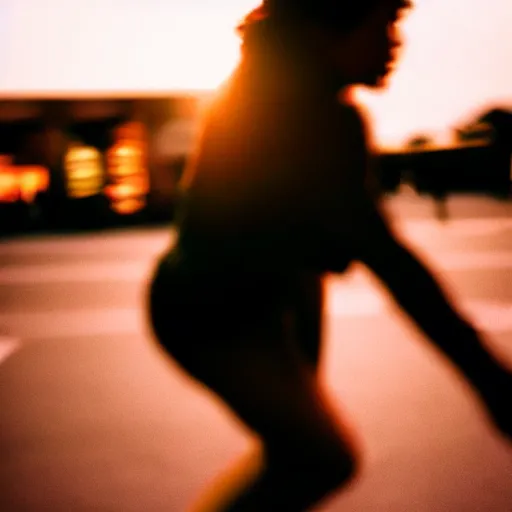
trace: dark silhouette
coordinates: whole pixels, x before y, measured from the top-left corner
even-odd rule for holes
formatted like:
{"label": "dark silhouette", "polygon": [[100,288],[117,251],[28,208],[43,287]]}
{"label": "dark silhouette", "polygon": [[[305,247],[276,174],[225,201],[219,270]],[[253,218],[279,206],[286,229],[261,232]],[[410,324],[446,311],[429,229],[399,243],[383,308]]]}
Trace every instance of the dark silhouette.
{"label": "dark silhouette", "polygon": [[496,198],[508,200],[512,191],[510,177],[512,150],[512,112],[498,108],[493,108],[474,118],[470,122],[454,128],[454,143],[446,147],[436,147],[435,143],[429,146],[430,139],[425,136],[417,136],[409,141],[407,153],[386,154],[384,160],[387,164],[385,172],[394,177],[408,172],[416,189],[421,193],[430,194],[436,202],[436,211],[439,218],[447,219],[446,201],[449,193],[470,192],[490,195]]}
{"label": "dark silhouette", "polygon": [[497,183],[499,188],[503,191],[500,195],[505,198],[509,198],[512,192],[511,185],[511,175],[510,171],[512,164],[512,111],[498,108],[494,108],[487,112],[478,119],[478,123],[483,123],[492,127],[494,134],[494,138],[492,148],[492,166],[496,169],[494,179]]}
{"label": "dark silhouette", "polygon": [[160,259],[150,288],[150,318],[158,341],[186,372],[221,398],[260,441],[256,449],[196,504],[195,511],[303,511],[356,478],[363,457],[355,433],[333,413],[319,379],[322,329],[323,277],[330,272],[344,272],[353,261],[361,261],[384,283],[395,300],[478,393],[495,424],[509,437],[512,432],[511,400],[512,376],[483,347],[481,337],[466,318],[458,312],[432,275],[392,231],[379,204],[364,118],[351,100],[350,87],[360,83],[374,88],[384,84],[399,46],[397,23],[409,2],[394,0],[362,0],[352,3],[323,0],[269,0],[251,14],[241,26],[243,57],[229,81],[221,88],[206,115],[198,144],[181,181],[182,196],[177,222],[179,243]]}

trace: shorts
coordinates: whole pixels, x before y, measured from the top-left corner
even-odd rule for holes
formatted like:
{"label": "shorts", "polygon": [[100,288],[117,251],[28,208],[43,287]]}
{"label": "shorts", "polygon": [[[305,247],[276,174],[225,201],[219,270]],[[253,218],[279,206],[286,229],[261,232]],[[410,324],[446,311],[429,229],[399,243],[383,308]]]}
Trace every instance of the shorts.
{"label": "shorts", "polygon": [[286,320],[291,312],[299,312],[304,331],[309,329],[312,339],[316,339],[321,320],[322,304],[321,276],[315,274],[291,275],[285,272],[227,271],[200,270],[192,268],[178,258],[166,257],[158,265],[150,286],[149,295],[149,307],[150,321],[157,339],[167,352],[179,361],[187,362],[199,350],[212,347],[229,349],[232,344],[241,343],[250,338],[271,342],[286,333]]}

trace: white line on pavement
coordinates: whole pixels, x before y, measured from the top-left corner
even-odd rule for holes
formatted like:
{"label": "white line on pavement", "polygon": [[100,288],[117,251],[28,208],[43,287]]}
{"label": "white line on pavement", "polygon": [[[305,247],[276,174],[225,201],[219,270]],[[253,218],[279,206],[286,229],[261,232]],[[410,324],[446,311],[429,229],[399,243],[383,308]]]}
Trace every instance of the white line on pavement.
{"label": "white line on pavement", "polygon": [[0,269],[0,285],[69,283],[125,281],[132,282],[137,282],[149,275],[154,265],[153,261],[141,260],[132,261],[77,263],[68,263],[44,265],[11,265]]}
{"label": "white line on pavement", "polygon": [[80,336],[127,335],[142,335],[144,331],[145,321],[143,312],[142,308],[111,308],[84,310],[64,310],[41,312],[0,314],[0,324],[3,330],[13,334],[22,339],[32,338],[43,339],[68,338]]}
{"label": "white line on pavement", "polygon": [[395,222],[396,227],[402,229],[406,235],[416,237],[416,236],[435,235],[435,234],[449,236],[477,236],[496,235],[505,231],[512,229],[512,218],[495,218],[492,217],[488,218],[458,219],[450,219],[442,222],[429,219],[407,220],[396,219]]}
{"label": "white line on pavement", "polygon": [[[25,265],[10,265],[0,268],[0,285],[36,284],[102,282],[137,282],[147,278],[151,273],[155,263],[152,259],[144,258],[131,260],[82,263],[69,262],[57,264],[39,265],[35,264]],[[512,269],[512,251],[486,251],[429,253],[429,251],[424,251],[425,255],[433,266],[445,271],[482,270],[505,270]]]}
{"label": "white line on pavement", "polygon": [[[135,251],[143,253],[149,256],[160,252],[173,243],[176,238],[176,232],[169,228],[156,228],[158,229],[138,230],[85,234],[76,234],[31,238],[9,241],[0,244],[0,256],[15,255],[21,253],[25,255],[51,255],[55,254],[66,255],[95,255],[107,249],[128,255]],[[442,222],[432,219],[405,219],[395,218],[394,224],[408,236],[415,238],[419,236],[471,236],[494,235],[512,229],[512,218],[506,217],[491,217],[487,218],[452,219]]]}
{"label": "white line on pavement", "polygon": [[[24,313],[0,314],[0,324],[4,330],[21,339],[50,339],[112,335],[147,336],[149,331],[143,308],[122,308],[40,312]],[[337,292],[330,295],[328,302],[328,314],[334,317],[352,319],[376,318],[389,311],[390,304],[384,297],[369,291],[353,291],[347,292]],[[512,303],[501,303],[497,301],[467,300],[460,302],[461,306],[480,329],[492,333],[500,333],[512,331]],[[0,352],[2,348],[0,339]]]}
{"label": "white line on pavement", "polygon": [[19,339],[7,336],[0,336],[0,365],[4,362],[15,352],[21,347],[21,343]]}
{"label": "white line on pavement", "polygon": [[[382,294],[363,289],[359,290],[344,289],[340,287],[331,292],[328,296],[328,310],[334,317],[348,317],[355,318],[376,316],[385,313],[391,306],[391,302]],[[478,328],[488,332],[497,333],[512,331],[512,303],[502,302],[495,300],[467,300],[461,299],[458,303],[462,309]]]}
{"label": "white line on pavement", "polygon": [[512,331],[512,303],[504,303],[497,301],[473,300],[471,301],[461,301],[462,308],[466,311],[469,318],[474,320],[478,328],[488,332],[496,333]]}
{"label": "white line on pavement", "polygon": [[168,228],[155,230],[100,233],[74,235],[74,234],[58,236],[13,240],[0,243],[0,256],[14,256],[18,254],[46,256],[50,255],[93,256],[109,251],[124,255],[136,253],[145,254],[149,256],[159,253],[172,244],[176,238],[176,232]]}
{"label": "white line on pavement", "polygon": [[426,255],[433,264],[442,270],[449,271],[474,270],[498,270],[500,269],[507,270],[512,268],[512,251],[490,251],[470,251],[444,252],[436,253],[428,251],[424,251]]}

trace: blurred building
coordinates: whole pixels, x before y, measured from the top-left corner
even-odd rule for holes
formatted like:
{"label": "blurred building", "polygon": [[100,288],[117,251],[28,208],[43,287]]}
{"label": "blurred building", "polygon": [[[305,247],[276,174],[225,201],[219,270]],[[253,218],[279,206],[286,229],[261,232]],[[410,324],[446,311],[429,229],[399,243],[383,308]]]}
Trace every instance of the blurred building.
{"label": "blurred building", "polygon": [[427,134],[420,134],[412,137],[406,147],[402,148],[384,150],[380,158],[382,177],[389,189],[406,179],[419,193],[427,193],[441,198],[450,193],[465,192],[482,193],[501,198],[509,198],[511,194],[512,170],[512,112],[502,109],[492,109],[474,118],[464,125],[456,127],[450,134],[449,140],[440,141],[434,136]]}
{"label": "blurred building", "polygon": [[[209,95],[199,96],[0,101],[0,234],[37,229],[88,229],[143,222],[168,222],[172,220],[177,184],[198,138],[203,107],[208,103]],[[386,191],[396,191],[406,178],[418,191],[440,196],[459,191],[476,191],[506,197],[510,196],[512,140],[512,112],[502,109],[492,109],[453,131],[451,141],[441,143],[427,133],[414,136],[406,147],[384,150],[378,155],[381,186]]]}
{"label": "blurred building", "polygon": [[116,98],[14,101],[0,101],[0,234],[33,228],[64,229],[97,227],[151,220],[170,221],[173,213],[173,199],[177,184],[196,138],[203,97],[188,96],[177,98]]}

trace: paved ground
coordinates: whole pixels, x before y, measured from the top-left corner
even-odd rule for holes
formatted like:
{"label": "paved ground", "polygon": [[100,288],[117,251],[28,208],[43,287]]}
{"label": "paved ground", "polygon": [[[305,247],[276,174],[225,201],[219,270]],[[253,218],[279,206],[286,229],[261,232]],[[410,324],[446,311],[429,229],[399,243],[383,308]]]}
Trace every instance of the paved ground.
{"label": "paved ground", "polygon": [[[0,246],[0,510],[29,512],[120,511],[182,512],[199,490],[220,468],[245,450],[250,440],[219,403],[190,381],[158,352],[147,333],[142,308],[146,282],[153,257],[169,242],[170,234],[162,229],[138,229],[98,234],[17,239]],[[512,512],[512,449],[492,430],[474,397],[429,348],[413,327],[394,310],[385,295],[360,268],[349,275],[331,279],[325,361],[325,380],[337,405],[359,429],[368,456],[360,481],[321,510],[332,512]],[[489,334],[489,345],[512,366],[512,205],[468,197],[449,200],[452,219],[443,225],[432,219],[432,202],[405,195],[391,204],[405,237],[442,271],[444,279],[462,305]]]}

